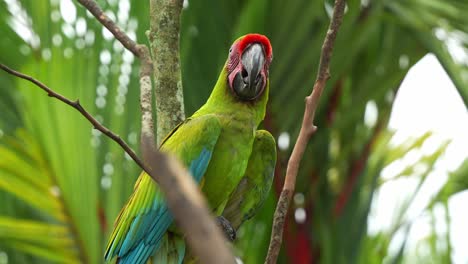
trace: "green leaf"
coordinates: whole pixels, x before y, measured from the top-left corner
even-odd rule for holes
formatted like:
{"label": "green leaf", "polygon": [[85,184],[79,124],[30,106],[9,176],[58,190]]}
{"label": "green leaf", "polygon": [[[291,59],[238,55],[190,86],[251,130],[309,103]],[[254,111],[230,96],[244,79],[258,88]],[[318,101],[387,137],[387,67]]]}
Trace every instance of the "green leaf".
{"label": "green leaf", "polygon": [[22,220],[0,216],[0,241],[6,246],[19,249],[28,253],[52,260],[57,261],[62,261],[67,260],[71,263],[78,263],[79,261],[77,253],[74,249],[74,241],[70,236],[68,228],[66,226],[55,224],[48,224],[36,221],[26,220]]}

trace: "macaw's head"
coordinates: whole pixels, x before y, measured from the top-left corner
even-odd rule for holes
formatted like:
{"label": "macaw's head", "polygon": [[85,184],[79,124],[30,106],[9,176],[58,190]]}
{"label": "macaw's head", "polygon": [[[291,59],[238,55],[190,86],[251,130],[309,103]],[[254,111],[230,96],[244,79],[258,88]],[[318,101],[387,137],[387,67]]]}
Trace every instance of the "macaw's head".
{"label": "macaw's head", "polygon": [[269,40],[266,36],[258,34],[248,34],[236,40],[230,48],[228,60],[226,64],[226,69],[228,73],[228,83],[231,90],[239,99],[246,101],[251,101],[260,97],[263,93],[267,84],[270,64],[272,60],[272,48]]}

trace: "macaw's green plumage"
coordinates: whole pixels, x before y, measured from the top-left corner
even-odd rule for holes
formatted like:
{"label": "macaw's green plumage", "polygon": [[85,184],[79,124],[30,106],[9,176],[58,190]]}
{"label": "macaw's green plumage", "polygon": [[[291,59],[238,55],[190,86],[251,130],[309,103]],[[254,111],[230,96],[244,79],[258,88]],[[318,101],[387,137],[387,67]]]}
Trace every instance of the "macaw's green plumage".
{"label": "macaw's green plumage", "polygon": [[[223,215],[236,229],[246,220],[250,219],[266,198],[271,185],[276,158],[275,142],[271,134],[264,130],[256,130],[265,115],[269,89],[268,72],[272,57],[272,49],[269,41],[264,35],[250,34],[236,40],[229,51],[229,56],[209,99],[197,112],[173,130],[161,144],[161,151],[170,153],[178,157],[187,167],[194,178],[198,182],[215,215]],[[104,256],[107,261],[116,257],[120,264],[144,264],[153,255],[155,263],[181,263],[185,256],[185,243],[182,236],[172,225],[173,220],[158,186],[146,173],[142,173],[135,185],[134,191],[129,200],[118,216]]]}

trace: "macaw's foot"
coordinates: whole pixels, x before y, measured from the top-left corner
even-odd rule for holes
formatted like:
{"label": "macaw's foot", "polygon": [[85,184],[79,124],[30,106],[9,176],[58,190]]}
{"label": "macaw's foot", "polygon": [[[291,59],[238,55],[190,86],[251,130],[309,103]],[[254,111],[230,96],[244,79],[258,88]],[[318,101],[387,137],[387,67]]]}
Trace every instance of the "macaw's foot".
{"label": "macaw's foot", "polygon": [[217,219],[219,225],[222,229],[227,239],[232,242],[236,239],[236,231],[232,226],[230,222],[224,217],[222,216],[218,216]]}

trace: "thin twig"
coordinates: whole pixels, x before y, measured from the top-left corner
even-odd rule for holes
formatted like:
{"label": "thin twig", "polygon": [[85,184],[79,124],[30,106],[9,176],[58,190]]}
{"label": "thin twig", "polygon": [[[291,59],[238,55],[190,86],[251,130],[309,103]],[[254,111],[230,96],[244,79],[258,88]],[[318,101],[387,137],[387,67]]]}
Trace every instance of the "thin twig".
{"label": "thin twig", "polygon": [[54,91],[50,88],[41,82],[34,78],[28,75],[21,73],[10,68],[1,63],[0,64],[0,68],[6,72],[13,75],[26,80],[34,84],[39,87],[47,93],[49,97],[53,97],[74,108],[80,112],[95,128],[119,144],[130,157],[143,169],[147,171],[143,161],[140,160],[136,154],[126,142],[119,136],[103,125],[98,121],[80,104],[79,100],[73,101]]}
{"label": "thin twig", "polygon": [[129,37],[104,13],[97,3],[93,0],[76,0],[83,6],[104,26],[119,40],[124,47],[133,53],[137,57],[141,58],[141,52],[138,48],[138,44]]}
{"label": "thin twig", "polygon": [[288,162],[284,186],[279,198],[277,206],[275,211],[271,237],[269,248],[265,263],[271,264],[276,263],[277,258],[281,247],[284,224],[292,195],[294,191],[296,179],[300,163],[310,137],[314,134],[317,129],[314,123],[314,118],[320,97],[327,81],[330,77],[329,69],[329,65],[336,36],[343,17],[345,6],[345,0],[336,0],[334,6],[334,12],[322,48],[318,72],[317,77],[312,92],[305,100],[305,110],[301,128],[292,153]]}
{"label": "thin twig", "polygon": [[154,122],[152,117],[151,96],[152,87],[151,76],[153,65],[148,47],[146,45],[138,44],[134,41],[113,21],[108,17],[94,0],[76,0],[85,8],[105,27],[111,32],[114,36],[125,48],[133,53],[141,61],[140,76],[140,103],[142,115],[142,124],[141,133],[144,134],[151,139],[155,139],[154,132]]}

